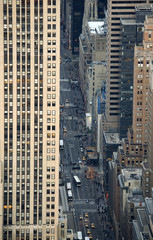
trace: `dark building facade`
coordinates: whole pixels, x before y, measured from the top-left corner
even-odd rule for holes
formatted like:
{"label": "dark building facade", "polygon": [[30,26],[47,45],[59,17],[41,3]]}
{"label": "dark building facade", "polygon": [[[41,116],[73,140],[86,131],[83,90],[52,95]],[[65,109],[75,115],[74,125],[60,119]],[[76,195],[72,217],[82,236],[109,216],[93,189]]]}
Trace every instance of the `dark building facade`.
{"label": "dark building facade", "polygon": [[105,18],[105,11],[107,8],[107,0],[98,0],[98,18],[102,19]]}
{"label": "dark building facade", "polygon": [[133,19],[121,19],[121,92],[120,113],[120,138],[125,138],[127,135],[127,131],[130,126],[131,128],[132,122],[132,116],[133,96],[133,68],[134,48],[135,44],[137,44],[142,41],[142,31],[137,31],[138,27],[138,26],[142,26],[142,24],[136,24],[136,21]]}
{"label": "dark building facade", "polygon": [[79,52],[79,35],[81,34],[82,30],[82,23],[84,11],[84,0],[72,0],[72,4],[71,21],[71,43],[72,53],[74,54]]}
{"label": "dark building facade", "polygon": [[143,39],[143,31],[142,31],[144,23],[145,17],[147,15],[152,15],[153,13],[153,8],[150,6],[145,5],[143,6],[136,7],[136,18],[134,19],[121,19],[121,45],[120,43],[121,49],[121,82],[121,92],[120,113],[120,138],[124,138],[127,137],[127,131],[130,126],[131,128],[132,122],[132,114],[133,108],[132,110],[133,102],[133,70],[134,62],[133,64],[134,58],[134,48],[135,44],[138,45],[142,43]]}

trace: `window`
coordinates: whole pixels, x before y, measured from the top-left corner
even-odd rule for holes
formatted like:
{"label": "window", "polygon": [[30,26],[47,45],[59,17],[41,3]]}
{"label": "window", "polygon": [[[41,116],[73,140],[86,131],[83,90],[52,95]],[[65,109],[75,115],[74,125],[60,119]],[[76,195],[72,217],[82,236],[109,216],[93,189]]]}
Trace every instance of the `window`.
{"label": "window", "polygon": [[47,118],[47,123],[51,123],[51,118]]}
{"label": "window", "polygon": [[54,71],[52,71],[52,76],[56,76],[56,72]]}
{"label": "window", "polygon": [[55,123],[56,122],[56,118],[52,118],[52,123]]}
{"label": "window", "polygon": [[52,48],[52,53],[56,53],[56,48]]}
{"label": "window", "polygon": [[56,8],[53,8],[52,11],[54,13],[56,13]]}
{"label": "window", "polygon": [[51,79],[47,79],[47,83],[50,84],[51,83]]}
{"label": "window", "polygon": [[53,16],[52,19],[52,21],[56,21],[56,16]]}
{"label": "window", "polygon": [[48,29],[51,29],[51,24],[48,24]]}
{"label": "window", "polygon": [[52,79],[52,84],[56,84],[56,79]]}
{"label": "window", "polygon": [[55,133],[52,133],[52,138],[55,138]]}
{"label": "window", "polygon": [[54,29],[56,29],[56,24],[53,24],[52,27]]}

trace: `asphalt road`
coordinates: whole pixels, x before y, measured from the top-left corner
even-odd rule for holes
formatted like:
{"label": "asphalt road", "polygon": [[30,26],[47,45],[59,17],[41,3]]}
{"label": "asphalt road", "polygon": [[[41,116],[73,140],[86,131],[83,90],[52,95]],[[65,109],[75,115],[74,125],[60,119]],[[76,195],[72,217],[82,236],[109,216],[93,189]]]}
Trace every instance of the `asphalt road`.
{"label": "asphalt road", "polygon": [[[66,182],[71,181],[72,187],[73,201],[69,201],[70,210],[74,212],[75,219],[77,228],[76,231],[82,231],[83,237],[87,236],[87,230],[88,228],[92,234],[88,234],[88,236],[91,235],[93,240],[115,239],[111,227],[109,215],[103,211],[105,205],[107,209],[107,204],[101,183],[99,182],[98,167],[91,167],[95,169],[95,174],[93,180],[85,178],[85,171],[87,171],[89,166],[86,166],[82,160],[85,153],[80,151],[80,146],[81,144],[85,150],[85,146],[90,146],[90,137],[88,134],[84,137],[76,137],[86,133],[85,124],[85,119],[84,106],[82,98],[80,89],[78,85],[72,83],[71,79],[78,79],[78,69],[75,68],[69,51],[65,49],[62,44],[61,49],[61,57],[62,61],[61,66],[60,94],[60,105],[63,106],[62,110],[60,114],[60,139],[64,139],[64,150],[60,151],[61,164],[63,165],[64,173],[64,178]],[[77,175],[81,181],[81,187],[76,186],[73,180],[73,175]],[[75,161],[80,167],[80,169],[73,169]],[[91,228],[91,223],[95,223],[95,228]],[[88,225],[86,229],[85,225],[85,219]],[[63,128],[66,128],[67,132],[63,132]],[[88,213],[88,218],[85,218],[85,214]],[[80,216],[84,216],[82,220],[80,220]],[[79,164],[79,159],[83,162]]]}

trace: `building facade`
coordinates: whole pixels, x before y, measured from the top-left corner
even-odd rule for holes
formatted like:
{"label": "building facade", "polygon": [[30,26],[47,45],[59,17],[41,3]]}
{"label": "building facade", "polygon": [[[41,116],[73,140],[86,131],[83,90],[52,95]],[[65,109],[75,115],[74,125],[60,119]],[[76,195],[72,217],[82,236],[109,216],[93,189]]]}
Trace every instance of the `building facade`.
{"label": "building facade", "polygon": [[10,239],[14,240],[18,239],[41,239],[52,240],[57,239],[58,211],[59,199],[58,201],[59,189],[59,99],[60,49],[60,1],[52,0],[28,0],[26,1],[0,0],[0,25],[2,32],[0,36],[0,81],[1,85],[0,92],[0,116],[1,128],[0,141],[1,145],[0,150],[1,167],[0,176],[1,181],[0,185],[3,190],[0,194],[2,205],[0,235],[0,239]]}
{"label": "building facade", "polygon": [[[153,38],[153,33],[152,28],[153,30],[153,16],[151,16],[146,18],[145,24],[144,39],[144,46],[143,44],[144,50],[144,56],[146,57],[142,59],[145,64],[145,59],[146,59],[147,63],[147,67],[146,65],[143,66],[146,68],[146,79],[148,84],[147,93],[145,97],[146,97],[147,102],[147,106],[145,106],[145,110],[149,111],[148,112],[148,118],[147,120],[145,115],[145,122],[142,122],[142,124],[145,124],[143,128],[145,127],[145,136],[144,137],[146,142],[146,133],[147,135],[148,155],[147,162],[146,160],[143,164],[143,179],[142,177],[143,192],[144,196],[150,197],[151,195],[151,189],[153,185],[153,164],[152,157],[153,152],[152,148],[153,144],[152,142],[153,136],[153,122],[152,118],[153,114],[152,106],[153,102],[153,62],[152,54]],[[146,51],[149,54],[145,54]],[[143,103],[144,105],[144,100]]]}
{"label": "building facade", "polygon": [[72,0],[71,5],[72,6],[71,11],[71,45],[72,53],[75,54],[79,52],[79,35],[81,34],[82,26],[83,17],[84,9],[84,0]]}
{"label": "building facade", "polygon": [[108,130],[109,129],[115,131],[119,131],[120,107],[120,84],[121,82],[120,77],[121,73],[120,68],[120,37],[121,39],[120,30],[121,30],[120,19],[122,18],[126,19],[127,18],[135,18],[135,6],[138,6],[147,3],[153,3],[153,1],[151,0],[128,0],[130,1],[124,0],[119,2],[118,0],[107,1],[108,16],[107,21],[108,30],[107,53],[107,63],[108,67],[107,71],[106,94],[106,105],[105,124]]}

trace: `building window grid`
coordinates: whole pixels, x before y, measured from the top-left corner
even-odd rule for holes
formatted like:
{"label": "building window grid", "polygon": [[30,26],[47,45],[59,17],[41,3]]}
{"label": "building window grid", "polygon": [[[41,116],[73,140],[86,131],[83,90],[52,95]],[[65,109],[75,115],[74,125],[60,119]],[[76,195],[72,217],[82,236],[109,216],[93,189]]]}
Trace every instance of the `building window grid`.
{"label": "building window grid", "polygon": [[[52,11],[55,12],[55,9]],[[55,2],[55,1],[54,0],[54,2]],[[54,158],[54,157],[53,156],[53,158]]]}

